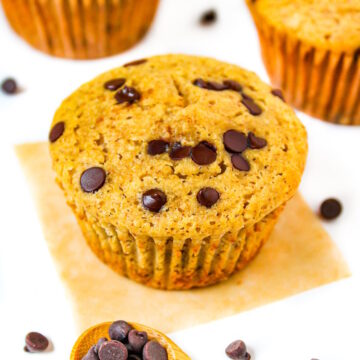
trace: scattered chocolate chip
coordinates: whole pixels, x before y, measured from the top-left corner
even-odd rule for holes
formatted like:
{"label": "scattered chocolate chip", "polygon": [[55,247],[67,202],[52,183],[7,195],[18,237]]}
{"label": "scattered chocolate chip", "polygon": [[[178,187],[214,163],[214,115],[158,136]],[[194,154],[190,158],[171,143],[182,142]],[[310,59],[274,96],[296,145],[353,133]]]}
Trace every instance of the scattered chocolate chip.
{"label": "scattered chocolate chip", "polygon": [[52,128],[49,134],[49,140],[52,144],[53,143],[61,137],[65,129],[65,124],[62,120],[61,122],[56,123]]}
{"label": "scattered chocolate chip", "polygon": [[103,337],[99,339],[95,346],[95,350],[94,348],[96,354],[98,353],[100,348],[102,344],[108,341],[109,340],[105,337]]}
{"label": "scattered chocolate chip", "polygon": [[7,94],[9,94],[11,95],[16,93],[18,88],[15,80],[11,78],[8,78],[3,81],[1,86],[3,91]]}
{"label": "scattered chocolate chip", "polygon": [[105,170],[100,167],[93,167],[84,171],[81,176],[80,180],[80,184],[83,191],[89,193],[93,193],[100,189],[104,184],[105,183],[106,175]]}
{"label": "scattered chocolate chip", "polygon": [[128,358],[128,352],[124,344],[116,340],[112,340],[107,342],[106,342],[101,346],[98,354],[100,359],[101,360],[127,360]]}
{"label": "scattered chocolate chip", "polygon": [[249,353],[247,353],[247,349],[245,344],[242,340],[237,340],[228,345],[225,351],[227,355],[230,359],[237,360],[247,360],[251,358]]}
{"label": "scattered chocolate chip", "polygon": [[219,193],[214,189],[209,187],[205,187],[200,190],[197,194],[197,201],[202,205],[208,208],[212,207],[219,199],[220,197]]}
{"label": "scattered chocolate chip", "polygon": [[31,332],[26,335],[25,341],[28,352],[33,352],[31,353],[37,352],[41,352],[45,351],[48,347],[49,343],[48,339],[43,335],[37,332]]}
{"label": "scattered chocolate chip", "polygon": [[143,58],[145,59],[134,60],[136,61],[129,62],[123,65],[125,67],[136,66],[147,62],[147,59]]}
{"label": "scattered chocolate chip", "polygon": [[206,141],[202,141],[192,149],[191,153],[191,157],[194,162],[199,165],[207,165],[212,163],[215,161],[217,156],[216,149],[213,145]]}
{"label": "scattered chocolate chip", "polygon": [[229,89],[235,91],[240,92],[242,91],[242,87],[237,81],[233,80],[224,80],[223,83]]}
{"label": "scattered chocolate chip", "polygon": [[168,358],[166,349],[157,342],[155,341],[150,341],[148,342],[147,342],[143,349],[143,360],[167,360]]}
{"label": "scattered chocolate chip", "polygon": [[331,220],[336,218],[341,214],[342,210],[342,205],[337,199],[331,198],[322,202],[321,206],[320,207],[320,213],[323,218],[327,220]]}
{"label": "scattered chocolate chip", "polygon": [[115,98],[119,104],[127,102],[127,103],[132,104],[136,101],[140,100],[141,96],[139,92],[134,88],[132,87],[125,86],[115,94]]}
{"label": "scattered chocolate chip", "polygon": [[248,171],[250,170],[250,166],[247,160],[240,154],[233,154],[231,157],[231,161],[234,168],[241,171]]}
{"label": "scattered chocolate chip", "polygon": [[125,78],[117,78],[108,81],[104,84],[104,88],[111,91],[115,91],[117,90],[125,84],[126,80]]}
{"label": "scattered chocolate chip", "polygon": [[163,140],[152,140],[148,143],[147,152],[148,154],[153,156],[156,155],[158,155],[167,152],[169,144],[169,143]]}
{"label": "scattered chocolate chip", "polygon": [[282,91],[279,89],[274,89],[271,91],[272,95],[273,95],[280,98],[281,100],[285,102],[285,101]]}
{"label": "scattered chocolate chip", "polygon": [[245,134],[241,132],[232,129],[227,131],[223,134],[223,141],[225,149],[229,152],[235,153],[239,153],[244,151],[247,147],[247,138]]}
{"label": "scattered chocolate chip", "polygon": [[181,159],[189,157],[191,153],[191,147],[189,146],[181,146],[181,144],[179,143],[174,143],[172,147],[169,155],[171,159],[176,160],[181,160]]}
{"label": "scattered chocolate chip", "polygon": [[211,9],[205,12],[201,15],[200,20],[201,25],[209,25],[215,23],[217,19],[217,12],[213,9]]}
{"label": "scattered chocolate chip", "polygon": [[266,146],[267,145],[267,141],[265,139],[255,136],[256,135],[252,132],[249,132],[248,135],[248,144],[249,148],[254,149],[260,149]]}
{"label": "scattered chocolate chip", "polygon": [[83,360],[99,360],[99,358],[96,351],[95,350],[95,345],[91,347],[87,353],[82,359]]}
{"label": "scattered chocolate chip", "polygon": [[148,340],[148,336],[146,332],[142,331],[138,331],[134,329],[129,332],[128,337],[128,342],[135,353],[141,353],[142,350],[144,346],[147,342]]}
{"label": "scattered chocolate chip", "polygon": [[256,104],[252,98],[247,95],[243,94],[242,95],[242,99],[241,101],[243,105],[247,108],[251,115],[257,116],[261,114],[262,113],[262,109]]}
{"label": "scattered chocolate chip", "polygon": [[109,329],[109,336],[111,340],[124,341],[126,340],[129,332],[133,329],[131,325],[126,322],[122,320],[120,320],[112,323]]}
{"label": "scattered chocolate chip", "polygon": [[151,189],[147,191],[142,195],[142,202],[144,207],[148,210],[154,212],[159,212],[167,200],[165,193],[160,190],[156,189]]}
{"label": "scattered chocolate chip", "polygon": [[218,83],[214,81],[206,81],[200,78],[193,80],[193,84],[198,87],[209,90],[218,91],[228,90],[229,88],[228,86],[223,83]]}

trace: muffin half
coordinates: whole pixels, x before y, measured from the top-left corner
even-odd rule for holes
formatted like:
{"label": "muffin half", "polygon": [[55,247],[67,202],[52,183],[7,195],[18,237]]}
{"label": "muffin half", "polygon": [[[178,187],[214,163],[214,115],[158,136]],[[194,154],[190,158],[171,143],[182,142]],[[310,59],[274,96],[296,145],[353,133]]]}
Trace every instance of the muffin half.
{"label": "muffin half", "polygon": [[283,90],[287,101],[305,112],[330,122],[348,125],[360,125],[360,2],[356,0],[320,0],[316,1],[302,0],[246,0],[254,19],[259,35],[263,58],[272,83]]}
{"label": "muffin half", "polygon": [[167,289],[185,289],[212,284],[225,279],[252,259],[269,236],[286,201],[293,196],[299,184],[304,167],[307,152],[306,131],[290,107],[277,96],[272,94],[272,89],[258,79],[256,75],[238,67],[211,59],[180,55],[154,57],[112,70],[82,86],[63,102],[55,115],[49,137],[51,154],[58,181],[79,222],[88,243],[97,256],[117,272],[134,280],[153,287]]}

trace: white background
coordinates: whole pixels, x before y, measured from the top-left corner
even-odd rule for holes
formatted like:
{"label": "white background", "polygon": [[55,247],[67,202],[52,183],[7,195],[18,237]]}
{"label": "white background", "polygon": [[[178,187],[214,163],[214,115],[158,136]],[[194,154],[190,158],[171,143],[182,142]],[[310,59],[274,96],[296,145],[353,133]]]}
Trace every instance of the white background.
{"label": "white background", "polygon": [[[51,58],[30,48],[9,29],[2,14],[0,16],[0,79],[14,75],[24,91],[15,96],[0,95],[0,227],[0,359],[68,359],[70,350],[75,339],[71,310],[47,249],[27,184],[13,151],[13,145],[21,142],[46,140],[53,113],[63,98],[84,82],[102,72],[131,60],[155,54],[177,52],[212,56],[256,71],[264,80],[268,80],[261,61],[256,32],[244,3],[240,0],[207,1],[203,0],[163,0],[153,28],[144,41],[133,49],[121,55],[97,61],[73,61]],[[308,129],[310,150],[307,167],[301,186],[302,193],[315,212],[321,201],[330,196],[337,196],[344,205],[343,215],[333,222],[324,224],[348,261],[353,277],[238,315],[170,335],[194,359],[225,360],[224,349],[230,341],[240,338],[246,341],[255,360],[295,360],[317,358],[321,360],[360,360],[359,336],[360,332],[360,162],[360,128],[333,126],[299,114]],[[51,338],[55,346],[54,352],[43,354],[28,354],[23,352],[24,338],[27,331],[40,331]],[[200,27],[197,21],[200,14],[211,7],[217,8],[219,21],[211,27]]]}

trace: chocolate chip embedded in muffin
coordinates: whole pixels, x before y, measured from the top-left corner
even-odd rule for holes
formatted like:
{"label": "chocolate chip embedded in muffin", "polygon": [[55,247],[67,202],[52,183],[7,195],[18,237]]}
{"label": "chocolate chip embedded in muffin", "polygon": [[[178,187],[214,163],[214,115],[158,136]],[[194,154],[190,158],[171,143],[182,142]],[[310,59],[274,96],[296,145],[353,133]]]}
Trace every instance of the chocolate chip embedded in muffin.
{"label": "chocolate chip embedded in muffin", "polygon": [[143,58],[145,59],[134,60],[136,61],[129,62],[123,65],[125,67],[135,66],[143,64],[147,62],[147,59]]}
{"label": "chocolate chip embedded in muffin", "polygon": [[254,149],[260,149],[266,146],[267,145],[267,141],[264,139],[256,136],[253,132],[249,132],[248,135],[248,144],[249,148]]}
{"label": "chocolate chip embedded in muffin", "polygon": [[26,345],[27,352],[41,352],[45,351],[48,347],[49,346],[49,342],[47,338],[43,335],[37,332],[31,332],[26,335],[25,341]]}
{"label": "chocolate chip embedded in muffin", "polygon": [[234,168],[241,171],[248,171],[250,170],[250,166],[247,160],[240,154],[233,154],[231,157],[231,161]]}
{"label": "chocolate chip embedded in muffin", "polygon": [[228,89],[235,91],[240,92],[242,91],[242,87],[238,82],[234,80],[228,79],[223,81],[223,84],[228,87]]}
{"label": "chocolate chip embedded in muffin", "polygon": [[242,94],[242,104],[247,108],[251,115],[257,116],[261,114],[262,113],[262,109],[257,105],[251,97],[245,94]]}
{"label": "chocolate chip embedded in muffin", "polygon": [[104,88],[111,91],[115,91],[117,90],[125,84],[126,80],[125,78],[118,78],[110,80],[106,82],[105,81]]}
{"label": "chocolate chip embedded in muffin", "polygon": [[202,141],[192,149],[191,153],[191,157],[194,162],[199,165],[208,165],[214,162],[215,161],[217,156],[216,149],[213,145],[206,141]]}
{"label": "chocolate chip embedded in muffin", "polygon": [[158,189],[151,189],[147,191],[142,195],[142,202],[144,207],[148,210],[154,212],[159,212],[167,200],[166,194],[160,190]]}
{"label": "chocolate chip embedded in muffin", "polygon": [[225,149],[229,152],[238,153],[243,152],[247,147],[247,138],[245,134],[232,129],[227,131],[223,134],[223,141]]}
{"label": "chocolate chip embedded in muffin", "polygon": [[279,89],[273,89],[271,92],[271,94],[275,96],[280,98],[281,100],[285,102],[284,95],[283,97],[283,92]]}
{"label": "chocolate chip embedded in muffin", "polygon": [[220,194],[214,189],[209,187],[205,187],[200,190],[197,194],[197,200],[199,204],[204,206],[208,208],[212,207],[219,199],[220,198]]}
{"label": "chocolate chip embedded in muffin", "polygon": [[200,78],[193,80],[193,85],[194,85],[203,89],[211,90],[215,91],[219,91],[228,90],[229,88],[226,84],[222,83],[218,83],[214,81],[206,81]]}
{"label": "chocolate chip embedded in muffin", "polygon": [[126,102],[130,104],[132,104],[137,101],[140,100],[141,96],[141,95],[135,88],[131,87],[125,86],[115,94],[115,98],[119,104],[125,103]]}
{"label": "chocolate chip embedded in muffin", "polygon": [[111,340],[102,344],[100,348],[98,353],[100,360],[127,360],[128,358],[128,353],[127,349],[124,344],[119,341],[115,340]]}
{"label": "chocolate chip embedded in muffin", "polygon": [[133,328],[132,326],[125,321],[121,320],[119,320],[112,323],[109,329],[109,335],[110,339],[120,341],[125,341],[127,338],[128,334]]}
{"label": "chocolate chip embedded in muffin", "polygon": [[189,157],[191,153],[192,148],[189,146],[182,146],[181,143],[177,143],[173,144],[169,154],[170,158],[174,160],[180,160]]}
{"label": "chocolate chip embedded in muffin", "polygon": [[52,128],[49,134],[49,140],[52,144],[62,136],[65,129],[65,124],[62,120],[61,122],[56,123]]}
{"label": "chocolate chip embedded in muffin", "polygon": [[153,156],[156,155],[158,155],[167,152],[169,145],[170,144],[166,141],[162,140],[152,140],[148,143],[147,152],[148,154]]}
{"label": "chocolate chip embedded in muffin", "polygon": [[331,198],[322,202],[321,206],[320,207],[320,214],[324,219],[328,220],[332,220],[336,218],[341,214],[342,210],[342,206],[339,200],[332,198]]}
{"label": "chocolate chip embedded in muffin", "polygon": [[227,356],[231,359],[234,360],[247,360],[252,359],[250,355],[247,351],[246,344],[241,340],[237,340],[228,345],[225,351]]}
{"label": "chocolate chip embedded in muffin", "polygon": [[167,360],[168,358],[166,349],[162,346],[156,341],[150,341],[144,346],[143,351],[143,360]]}
{"label": "chocolate chip embedded in muffin", "polygon": [[104,185],[106,178],[106,174],[105,170],[100,167],[93,167],[84,171],[81,176],[80,180],[80,184],[83,191],[87,193],[93,193],[97,191]]}

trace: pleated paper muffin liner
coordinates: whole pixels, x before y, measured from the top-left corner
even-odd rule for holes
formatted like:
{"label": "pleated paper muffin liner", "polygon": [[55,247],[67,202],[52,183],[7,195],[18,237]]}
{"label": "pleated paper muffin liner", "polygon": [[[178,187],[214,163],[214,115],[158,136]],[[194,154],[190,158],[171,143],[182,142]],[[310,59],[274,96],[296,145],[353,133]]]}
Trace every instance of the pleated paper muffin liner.
{"label": "pleated paper muffin liner", "polygon": [[311,115],[332,123],[348,125],[360,125],[360,52],[356,50],[352,53],[344,52],[335,52],[314,47],[303,42],[284,32],[280,31],[259,18],[255,12],[252,13],[258,31],[264,63],[273,85],[283,90],[286,101],[301,110]]}
{"label": "pleated paper muffin liner", "polygon": [[211,285],[226,279],[234,272],[244,267],[257,253],[263,244],[269,237],[284,206],[281,206],[255,224],[236,233],[230,231],[225,233],[222,237],[215,237],[209,236],[205,238],[196,240],[192,239],[181,240],[170,237],[164,238],[154,238],[146,236],[134,237],[125,229],[117,229],[110,225],[101,225],[94,219],[86,218],[78,219],[86,240],[91,248],[98,258],[118,273],[140,283],[156,288],[165,289],[186,289]]}
{"label": "pleated paper muffin liner", "polygon": [[143,37],[151,24],[157,8],[158,0],[52,0],[48,1],[42,0],[3,0],[2,2],[5,13],[12,28],[25,40],[34,47],[44,52],[55,56],[78,59],[87,59],[104,57],[119,53],[131,47]]}

